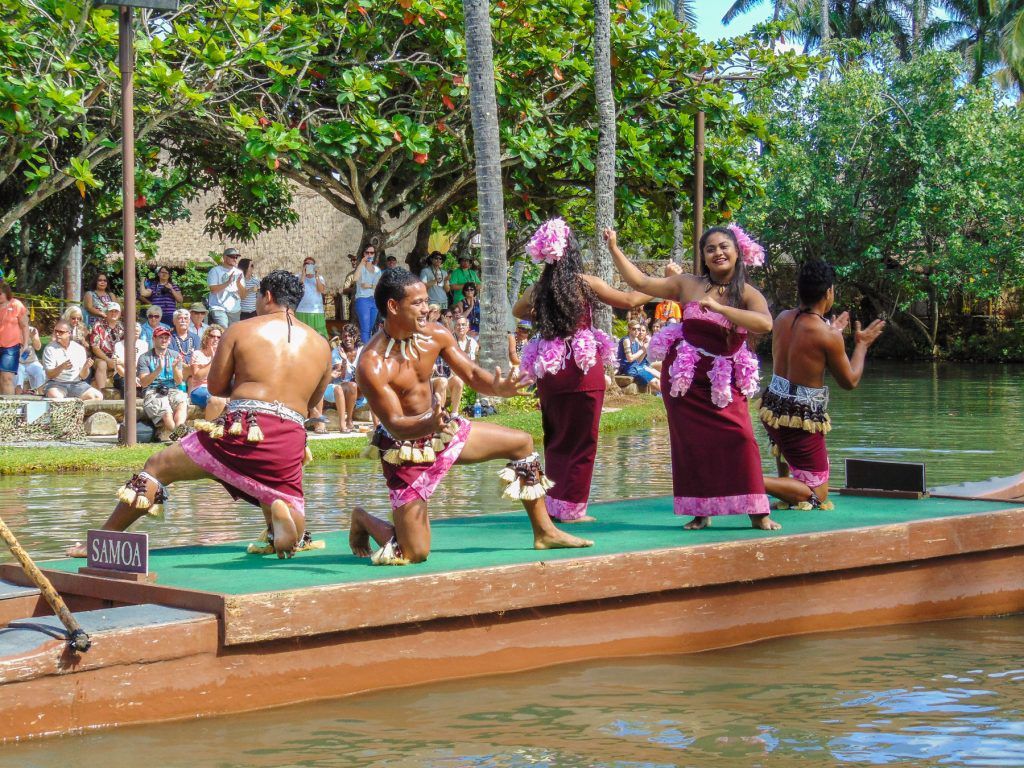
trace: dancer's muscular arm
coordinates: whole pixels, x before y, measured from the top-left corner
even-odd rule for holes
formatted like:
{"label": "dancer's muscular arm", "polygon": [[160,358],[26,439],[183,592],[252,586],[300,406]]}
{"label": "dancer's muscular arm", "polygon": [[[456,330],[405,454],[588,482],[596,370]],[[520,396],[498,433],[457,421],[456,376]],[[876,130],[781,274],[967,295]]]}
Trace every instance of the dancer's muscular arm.
{"label": "dancer's muscular arm", "polygon": [[851,390],[857,387],[863,374],[867,351],[884,330],[885,320],[875,320],[866,329],[862,329],[859,320],[855,325],[854,339],[855,345],[852,357],[847,359],[844,340],[841,334],[830,330],[826,335],[825,348],[827,367],[841,388]]}
{"label": "dancer's muscular arm", "polygon": [[486,371],[469,358],[461,349],[452,335],[445,333],[446,338],[442,340],[441,354],[455,374],[474,390],[483,395],[510,397],[520,394],[527,384],[519,382],[517,372],[511,368],[508,376],[503,376],[500,367],[496,367],[493,374]]}
{"label": "dancer's muscular arm", "polygon": [[637,291],[640,291],[651,296],[676,301],[680,301],[684,294],[688,283],[694,282],[692,276],[681,274],[677,274],[661,278],[646,275],[640,269],[630,262],[617,245],[617,233],[613,228],[604,229],[603,236],[608,246],[617,270],[627,284]]}

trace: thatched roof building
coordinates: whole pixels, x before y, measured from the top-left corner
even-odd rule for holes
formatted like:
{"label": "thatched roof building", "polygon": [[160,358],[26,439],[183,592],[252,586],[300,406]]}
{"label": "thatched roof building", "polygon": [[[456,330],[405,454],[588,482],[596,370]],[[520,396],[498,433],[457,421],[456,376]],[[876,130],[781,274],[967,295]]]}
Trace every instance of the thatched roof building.
{"label": "thatched roof building", "polygon": [[[305,257],[310,254],[316,258],[322,275],[326,278],[329,292],[339,291],[350,267],[347,255],[358,251],[363,228],[359,222],[342,214],[316,193],[303,187],[295,187],[293,205],[299,216],[298,222],[290,228],[283,228],[264,233],[248,244],[221,240],[204,233],[205,211],[216,201],[216,193],[210,193],[199,199],[191,207],[191,218],[168,225],[163,231],[154,262],[172,267],[183,267],[188,263],[209,263],[228,246],[235,246],[245,256],[255,259],[258,274],[263,275],[278,268],[298,272]],[[401,263],[414,246],[415,238],[411,237],[388,248],[388,254],[396,256]]]}

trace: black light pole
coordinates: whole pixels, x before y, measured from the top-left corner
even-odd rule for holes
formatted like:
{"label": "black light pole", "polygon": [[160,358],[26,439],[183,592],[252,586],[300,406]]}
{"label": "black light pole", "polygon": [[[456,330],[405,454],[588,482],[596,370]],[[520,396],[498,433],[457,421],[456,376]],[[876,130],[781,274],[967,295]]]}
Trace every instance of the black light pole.
{"label": "black light pole", "polygon": [[122,186],[123,254],[124,258],[123,279],[125,288],[123,320],[125,327],[125,400],[123,430],[120,441],[127,446],[136,445],[136,389],[134,384],[137,361],[134,331],[134,325],[137,320],[136,302],[135,223],[135,151],[133,81],[134,71],[133,18],[134,8],[170,11],[177,11],[179,0],[121,0],[117,4],[119,11],[119,68],[121,77],[122,129]]}

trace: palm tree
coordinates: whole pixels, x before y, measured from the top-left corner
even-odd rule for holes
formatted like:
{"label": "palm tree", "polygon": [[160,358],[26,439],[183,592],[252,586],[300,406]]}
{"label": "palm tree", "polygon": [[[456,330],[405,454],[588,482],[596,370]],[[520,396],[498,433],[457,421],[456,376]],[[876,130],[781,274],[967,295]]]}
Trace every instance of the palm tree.
{"label": "palm tree", "polygon": [[[601,235],[604,228],[614,226],[615,209],[616,145],[616,116],[611,67],[611,29],[609,0],[594,0],[594,85],[598,119],[598,137],[595,185],[595,230],[592,250],[594,257],[594,274],[607,282],[612,282],[612,267],[610,254]],[[606,304],[598,303],[594,309],[594,324],[607,332],[611,331],[611,310]]]}
{"label": "palm tree", "polygon": [[479,342],[479,362],[487,369],[507,365],[507,336],[509,317],[507,290],[507,259],[499,129],[495,90],[492,39],[488,0],[463,0],[467,61],[477,185],[478,211],[481,239],[481,264],[484,287]]}
{"label": "palm tree", "polygon": [[943,17],[937,18],[926,27],[923,36],[924,43],[930,46],[940,46],[962,53],[972,83],[977,83],[986,75],[996,70],[1001,62],[999,25],[986,0],[943,0],[940,4]]}
{"label": "palm tree", "polygon": [[1019,99],[1024,102],[1024,0],[988,0],[990,11],[994,12],[1000,32],[1000,51],[1006,67],[994,73],[994,78],[1006,88],[1016,87]]}
{"label": "palm tree", "polygon": [[[736,17],[745,14],[756,7],[762,4],[763,0],[735,0],[726,12],[722,19],[722,24],[727,25],[733,21]],[[790,0],[772,0],[773,6],[773,17],[771,21],[776,22],[782,18],[785,11],[790,8],[793,4]]]}

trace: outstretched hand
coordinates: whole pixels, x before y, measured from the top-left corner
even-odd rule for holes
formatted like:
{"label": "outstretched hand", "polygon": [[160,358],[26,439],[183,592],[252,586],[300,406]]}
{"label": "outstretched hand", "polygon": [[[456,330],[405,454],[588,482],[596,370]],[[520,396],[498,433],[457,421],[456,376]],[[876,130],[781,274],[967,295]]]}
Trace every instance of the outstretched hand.
{"label": "outstretched hand", "polygon": [[832,330],[842,333],[849,327],[850,321],[850,316],[848,311],[844,311],[833,319],[831,322],[831,326]]}
{"label": "outstretched hand", "polygon": [[519,381],[519,373],[517,369],[511,368],[507,377],[503,376],[502,371],[500,367],[496,367],[494,373],[494,380],[493,384],[494,394],[501,397],[512,397],[521,393],[529,384]]}
{"label": "outstretched hand", "polygon": [[856,344],[863,344],[868,347],[875,342],[881,334],[885,327],[886,323],[883,319],[875,319],[866,329],[862,329],[861,324],[858,320],[855,324],[854,340]]}

